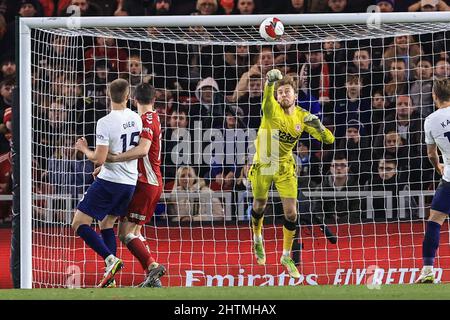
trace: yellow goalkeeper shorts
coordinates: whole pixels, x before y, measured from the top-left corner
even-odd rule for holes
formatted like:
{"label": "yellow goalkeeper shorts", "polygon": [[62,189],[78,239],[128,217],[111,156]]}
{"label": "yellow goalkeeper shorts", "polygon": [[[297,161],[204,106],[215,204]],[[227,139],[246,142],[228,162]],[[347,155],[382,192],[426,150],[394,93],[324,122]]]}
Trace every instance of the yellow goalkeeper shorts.
{"label": "yellow goalkeeper shorts", "polygon": [[298,186],[296,171],[296,165],[293,159],[290,161],[280,163],[278,168],[269,164],[253,163],[249,171],[249,180],[251,184],[253,196],[256,199],[268,199],[268,195],[272,182],[274,182],[276,188],[281,198],[292,198],[297,199],[298,190],[297,186]]}

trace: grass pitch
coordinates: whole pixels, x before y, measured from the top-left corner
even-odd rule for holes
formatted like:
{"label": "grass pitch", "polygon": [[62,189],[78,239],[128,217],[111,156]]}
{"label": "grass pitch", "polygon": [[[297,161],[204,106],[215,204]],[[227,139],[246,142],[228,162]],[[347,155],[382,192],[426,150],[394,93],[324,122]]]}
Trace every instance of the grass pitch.
{"label": "grass pitch", "polygon": [[84,289],[62,289],[0,290],[0,300],[250,300],[336,300],[408,300],[446,300],[450,299],[450,284],[420,285],[383,285],[376,289],[370,289],[366,286],[304,286],[264,287],[196,287],[186,288],[182,287],[162,288],[150,288],[146,289],[134,288],[97,289],[88,288]]}

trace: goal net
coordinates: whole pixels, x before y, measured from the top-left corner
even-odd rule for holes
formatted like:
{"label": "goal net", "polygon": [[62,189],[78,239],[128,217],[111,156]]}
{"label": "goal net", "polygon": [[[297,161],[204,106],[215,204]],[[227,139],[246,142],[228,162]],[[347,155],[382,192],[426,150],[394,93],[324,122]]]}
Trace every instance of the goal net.
{"label": "goal net", "polygon": [[[427,159],[423,128],[424,118],[434,110],[431,94],[433,79],[449,76],[449,30],[448,15],[433,15],[352,15],[279,16],[285,25],[285,35],[276,42],[264,42],[259,35],[259,24],[266,16],[237,17],[107,18],[99,21],[91,18],[65,19],[22,19],[22,31],[21,74],[21,149],[22,259],[22,273],[29,281],[21,286],[46,287],[96,286],[103,274],[104,262],[74,234],[70,226],[77,203],[92,181],[93,165],[73,148],[76,138],[84,136],[93,149],[96,122],[110,111],[106,92],[107,84],[118,77],[128,79],[132,89],[141,82],[149,82],[156,87],[156,106],[162,125],[162,165],[164,192],[152,220],[141,229],[156,260],[168,268],[162,280],[164,286],[258,286],[263,285],[412,283],[418,275],[421,265],[421,245],[432,196],[439,179]],[[253,198],[247,175],[254,151],[253,143],[261,120],[261,105],[265,74],[274,67],[297,79],[299,106],[319,116],[336,137],[334,145],[323,145],[305,133],[294,150],[298,180],[298,229],[292,253],[302,275],[299,280],[290,279],[281,265],[283,209],[276,188],[270,192],[263,228],[267,261],[265,266],[258,266],[254,257],[249,214]],[[124,246],[119,244],[117,255],[124,260],[125,269],[115,278],[119,286],[135,286],[145,278],[141,267]],[[436,265],[437,279],[450,281],[449,227],[444,223]],[[133,100],[128,105],[136,111]]]}

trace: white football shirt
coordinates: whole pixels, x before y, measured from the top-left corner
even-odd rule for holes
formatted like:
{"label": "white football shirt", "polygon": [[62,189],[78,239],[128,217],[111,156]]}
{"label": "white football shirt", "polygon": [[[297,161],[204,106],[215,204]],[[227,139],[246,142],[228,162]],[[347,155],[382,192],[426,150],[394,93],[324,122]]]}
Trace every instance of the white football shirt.
{"label": "white football shirt", "polygon": [[446,107],[437,110],[428,116],[425,120],[424,126],[425,136],[425,140],[426,144],[436,144],[441,152],[443,158],[444,164],[444,171],[443,180],[450,182],[450,107]]}
{"label": "white football shirt", "polygon": [[[112,110],[109,114],[97,121],[96,136],[96,144],[109,146],[109,152],[115,154],[119,154],[127,151],[138,145],[140,134],[142,130],[142,123],[141,116],[127,108],[123,110]],[[106,162],[103,166],[98,177],[105,180],[112,182],[131,185],[136,185],[138,176],[137,159],[129,161],[110,163]]]}

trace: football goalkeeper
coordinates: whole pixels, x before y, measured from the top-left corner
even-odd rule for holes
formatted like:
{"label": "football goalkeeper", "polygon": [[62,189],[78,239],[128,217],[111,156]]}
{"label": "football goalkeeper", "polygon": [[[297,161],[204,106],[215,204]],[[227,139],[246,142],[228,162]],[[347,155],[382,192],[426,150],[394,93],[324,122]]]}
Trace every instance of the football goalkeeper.
{"label": "football goalkeeper", "polygon": [[249,173],[249,179],[251,183],[253,196],[252,219],[252,226],[254,241],[254,250],[258,265],[264,265],[266,260],[262,237],[263,213],[267,203],[268,193],[273,181],[281,199],[284,213],[283,240],[283,253],[279,262],[287,269],[290,276],[298,279],[300,275],[291,256],[291,250],[295,234],[297,217],[297,180],[294,160],[292,151],[304,130],[321,142],[331,145],[335,139],[333,135],[320,121],[316,116],[296,105],[297,97],[297,87],[292,78],[288,76],[284,77],[278,69],[272,69],[267,74],[267,81],[265,86],[262,107],[263,114],[255,143],[256,151]]}

